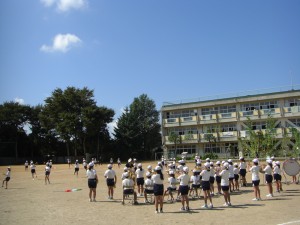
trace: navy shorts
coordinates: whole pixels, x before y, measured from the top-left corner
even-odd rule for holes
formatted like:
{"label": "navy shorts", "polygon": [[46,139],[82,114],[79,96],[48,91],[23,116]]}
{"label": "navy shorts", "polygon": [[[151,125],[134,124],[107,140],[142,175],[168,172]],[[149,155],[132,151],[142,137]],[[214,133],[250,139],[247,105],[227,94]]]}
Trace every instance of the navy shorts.
{"label": "navy shorts", "polygon": [[210,190],[210,182],[208,181],[202,181],[202,190],[205,191]]}
{"label": "navy shorts", "polygon": [[123,194],[127,195],[130,194],[134,194],[134,190],[132,189],[125,189],[124,191],[123,189]]}
{"label": "navy shorts", "polygon": [[268,183],[272,183],[273,179],[273,176],[271,175],[265,175],[266,182]]}
{"label": "navy shorts", "polygon": [[221,176],[216,176],[216,181],[218,184],[221,183]]}
{"label": "navy shorts", "polygon": [[238,174],[234,174],[234,180],[237,181],[238,181],[239,177],[239,175]]}
{"label": "navy shorts", "polygon": [[75,168],[75,172],[79,171],[79,168]]}
{"label": "navy shorts", "polygon": [[229,186],[221,186],[222,191],[229,191]]}
{"label": "navy shorts", "polygon": [[107,186],[110,186],[108,187],[113,186],[115,185],[114,179],[108,179],[106,180]]}
{"label": "navy shorts", "polygon": [[6,181],[8,182],[10,179],[10,177],[6,177],[5,180]]}
{"label": "navy shorts", "polygon": [[280,174],[274,174],[274,180],[278,181],[282,181],[280,180],[282,179]]}
{"label": "navy shorts", "polygon": [[91,188],[96,188],[97,186],[97,180],[95,179],[88,179],[88,187]]}
{"label": "navy shorts", "polygon": [[153,190],[145,189],[145,193],[149,194],[153,194],[155,192]]}
{"label": "navy shorts", "polygon": [[192,184],[192,188],[196,189],[200,188],[200,184]]}
{"label": "navy shorts", "polygon": [[246,175],[246,169],[240,169],[240,172],[239,172],[242,177],[245,177]]}
{"label": "navy shorts", "polygon": [[168,187],[167,190],[171,192],[174,191],[176,191],[176,188]]}
{"label": "navy shorts", "polygon": [[213,184],[214,184],[215,178],[211,176],[209,180],[210,183]]}
{"label": "navy shorts", "polygon": [[164,187],[163,184],[154,184],[153,191],[153,192],[155,196],[159,196],[163,195],[164,191]]}
{"label": "navy shorts", "polygon": [[35,169],[31,169],[31,173],[35,173]]}
{"label": "navy shorts", "polygon": [[234,177],[229,177],[229,181],[233,181],[234,179]]}
{"label": "navy shorts", "polygon": [[189,190],[189,186],[187,185],[185,186],[181,186],[180,184],[179,189],[179,193],[180,191],[181,195],[187,195]]}
{"label": "navy shorts", "polygon": [[50,175],[50,171],[45,171],[45,175],[48,176]]}
{"label": "navy shorts", "polygon": [[252,181],[253,186],[259,186],[260,180],[254,180],[256,181]]}
{"label": "navy shorts", "polygon": [[144,185],[144,178],[137,178],[137,185]]}

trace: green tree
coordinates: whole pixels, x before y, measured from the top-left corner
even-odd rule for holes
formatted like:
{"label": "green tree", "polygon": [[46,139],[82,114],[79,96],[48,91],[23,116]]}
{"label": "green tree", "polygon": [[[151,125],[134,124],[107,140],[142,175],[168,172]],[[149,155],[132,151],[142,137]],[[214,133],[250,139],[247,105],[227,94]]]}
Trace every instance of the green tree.
{"label": "green tree", "polygon": [[176,132],[175,131],[171,131],[168,137],[169,142],[174,143],[175,147],[175,158],[177,155],[177,148],[178,144],[180,144],[182,140],[181,141],[181,136]]}
{"label": "green tree", "polygon": [[292,133],[292,137],[290,138],[294,141],[293,150],[293,156],[296,157],[300,157],[300,134],[299,130],[298,130],[295,128],[291,128]]}

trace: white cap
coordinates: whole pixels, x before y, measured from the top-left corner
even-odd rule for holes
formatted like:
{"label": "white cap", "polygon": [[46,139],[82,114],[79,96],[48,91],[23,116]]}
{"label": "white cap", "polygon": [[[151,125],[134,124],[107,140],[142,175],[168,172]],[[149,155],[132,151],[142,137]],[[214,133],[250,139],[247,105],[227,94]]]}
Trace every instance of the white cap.
{"label": "white cap", "polygon": [[210,161],[210,158],[206,158],[206,161]]}
{"label": "white cap", "polygon": [[142,167],[142,164],[140,163],[139,162],[138,167]]}
{"label": "white cap", "polygon": [[224,167],[228,167],[229,165],[226,161],[223,165]]}
{"label": "white cap", "polygon": [[174,172],[175,171],[171,170],[170,169],[169,174],[174,174]]}
{"label": "white cap", "polygon": [[210,165],[213,165],[213,162],[210,162]]}
{"label": "white cap", "polygon": [[184,172],[188,173],[189,172],[189,168],[188,167],[184,167],[183,170]]}
{"label": "white cap", "polygon": [[125,172],[124,175],[124,177],[129,177],[129,173],[127,172]]}
{"label": "white cap", "polygon": [[265,161],[269,164],[272,164],[272,160],[269,159]]}
{"label": "white cap", "polygon": [[161,167],[160,166],[156,166],[155,169],[155,171],[161,170]]}
{"label": "white cap", "polygon": [[274,162],[277,164],[275,165],[280,165],[280,162],[278,161]]}
{"label": "white cap", "polygon": [[133,161],[136,161],[136,158],[134,158]]}
{"label": "white cap", "polygon": [[273,156],[270,158],[273,160],[276,158]]}
{"label": "white cap", "polygon": [[147,169],[152,169],[152,166],[150,165],[148,165]]}
{"label": "white cap", "polygon": [[127,171],[129,169],[126,167],[124,167],[124,171]]}
{"label": "white cap", "polygon": [[128,162],[131,162],[133,160],[130,158],[129,157]]}
{"label": "white cap", "polygon": [[90,166],[88,167],[93,167],[94,165],[93,161],[92,163],[91,161],[88,165]]}
{"label": "white cap", "polygon": [[207,162],[203,165],[208,168],[210,167],[210,163],[208,162]]}
{"label": "white cap", "polygon": [[150,172],[146,172],[146,177],[152,176],[151,175],[151,173]]}
{"label": "white cap", "polygon": [[238,166],[238,163],[234,163],[234,166]]}
{"label": "white cap", "polygon": [[241,160],[242,160],[245,158],[243,157],[238,158]]}
{"label": "white cap", "polygon": [[226,160],[225,162],[223,159],[222,164],[226,163]]}
{"label": "white cap", "polygon": [[228,159],[229,164],[231,161],[232,163],[232,159]]}
{"label": "white cap", "polygon": [[258,163],[259,162],[258,159],[256,159],[256,158],[251,161],[254,163]]}
{"label": "white cap", "polygon": [[112,168],[112,164],[108,164],[107,166],[110,170]]}
{"label": "white cap", "polygon": [[219,161],[217,161],[216,164],[219,165],[222,163]]}

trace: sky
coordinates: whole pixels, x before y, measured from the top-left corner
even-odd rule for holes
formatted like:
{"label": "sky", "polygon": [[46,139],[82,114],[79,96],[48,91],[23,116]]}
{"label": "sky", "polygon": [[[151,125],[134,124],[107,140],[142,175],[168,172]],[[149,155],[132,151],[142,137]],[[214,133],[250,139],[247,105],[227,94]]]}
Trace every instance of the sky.
{"label": "sky", "polygon": [[115,120],[119,117],[125,107],[130,105],[136,97],[146,93],[155,103],[159,111],[164,103],[185,99],[194,99],[199,97],[220,95],[224,93],[234,93],[300,84],[300,0],[255,0],[251,1],[229,0],[214,0],[208,1],[198,0],[29,0],[0,0],[0,104],[10,100],[33,106],[40,104],[57,88],[64,89],[69,86],[80,88],[87,87],[93,91],[97,105],[112,108],[116,112]]}

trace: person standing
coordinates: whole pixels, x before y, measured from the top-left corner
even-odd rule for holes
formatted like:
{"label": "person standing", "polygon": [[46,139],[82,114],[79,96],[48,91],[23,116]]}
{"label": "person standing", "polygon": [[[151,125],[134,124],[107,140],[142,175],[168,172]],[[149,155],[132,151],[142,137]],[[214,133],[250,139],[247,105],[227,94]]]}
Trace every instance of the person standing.
{"label": "person standing", "polygon": [[[158,166],[156,166],[155,169],[155,174],[153,174],[151,178],[153,181],[154,187],[153,185],[153,190],[155,198],[155,213],[159,213],[157,212],[163,213],[163,201],[164,187],[163,183],[164,179],[164,177],[162,173],[162,167]],[[158,205],[160,205],[160,211],[158,211]]]}
{"label": "person standing", "polygon": [[224,198],[225,202],[223,206],[231,206],[231,203],[229,189],[229,170],[228,172],[229,164],[224,162],[223,169],[220,173],[221,179],[221,188],[223,192],[224,196]]}
{"label": "person standing", "polygon": [[[204,195],[204,200],[205,204],[201,207],[206,209],[209,208],[213,208],[212,199],[210,193],[210,181],[209,183],[210,175],[210,164],[208,161],[204,164],[205,168],[200,174],[200,175],[202,178],[202,188]],[[209,207],[207,204],[207,199],[209,199],[210,203]]]}
{"label": "person standing", "polygon": [[106,179],[106,181],[108,189],[108,199],[113,199],[114,189],[115,186],[117,182],[117,179],[115,171],[112,168],[112,164],[109,164],[107,167],[109,168],[105,171],[104,176]]}
{"label": "person standing", "polygon": [[68,157],[67,162],[70,169],[71,163],[71,161]]}
{"label": "person standing", "polygon": [[240,157],[240,162],[239,166],[240,172],[239,172],[241,176],[242,182],[243,187],[246,187],[247,186],[246,175],[247,171],[246,170],[246,166],[247,168],[246,163],[244,157]]}
{"label": "person standing", "polygon": [[119,169],[121,165],[121,161],[120,158],[117,159],[118,167]]}
{"label": "person standing", "polygon": [[47,180],[49,185],[50,183],[50,179],[49,178],[51,169],[49,163],[46,163],[45,172],[45,184],[47,184]]}
{"label": "person standing", "polygon": [[5,189],[7,189],[8,183],[11,177],[11,168],[9,167],[7,167],[7,171],[6,172],[5,177],[2,183],[2,187],[4,187],[4,182],[5,184]]}
{"label": "person standing", "polygon": [[87,178],[88,178],[89,196],[89,201],[92,202],[96,202],[96,190],[98,182],[98,177],[95,169],[94,168],[94,163],[89,163],[89,166],[87,171],[86,172]]}
{"label": "person standing", "polygon": [[138,164],[138,168],[135,172],[137,180],[138,196],[143,196],[144,190],[144,174],[145,170],[142,168],[142,164],[140,163]]}
{"label": "person standing", "polygon": [[249,167],[249,172],[253,173],[252,174],[252,181],[253,187],[255,198],[251,200],[255,201],[259,201],[261,200],[259,184],[260,182],[259,173],[260,169],[258,164],[259,162],[257,158],[256,158],[252,160],[253,164],[253,165],[250,169]]}
{"label": "person standing", "polygon": [[275,168],[274,166],[273,173],[274,179],[276,183],[276,190],[279,194],[280,191],[283,191],[282,186],[281,179],[282,179],[280,166],[280,162],[278,161],[275,162]]}
{"label": "person standing", "polygon": [[28,169],[29,164],[27,160],[26,161],[24,165],[25,167],[25,171],[29,170]]}
{"label": "person standing", "polygon": [[272,188],[273,177],[272,173],[273,171],[272,164],[272,160],[267,160],[267,165],[263,170],[265,174],[265,178],[268,188],[268,192],[270,193],[265,196],[267,197],[273,197],[273,186]]}
{"label": "person standing", "polygon": [[32,177],[34,181],[34,175],[35,175],[37,179],[36,168],[36,167],[34,163],[31,163],[30,166]]}
{"label": "person standing", "polygon": [[[181,195],[181,200],[182,206],[181,211],[185,211],[184,210],[188,211],[190,210],[189,205],[189,197],[188,199],[189,186],[190,176],[188,175],[189,169],[188,167],[184,167],[183,169],[183,173],[176,179],[178,179],[180,183],[179,187],[179,191]],[[185,204],[186,202],[186,206],[185,208]]]}
{"label": "person standing", "polygon": [[78,178],[79,168],[79,164],[78,160],[75,161],[74,170],[74,174],[75,176],[75,173]]}

